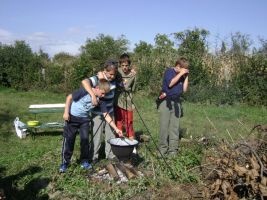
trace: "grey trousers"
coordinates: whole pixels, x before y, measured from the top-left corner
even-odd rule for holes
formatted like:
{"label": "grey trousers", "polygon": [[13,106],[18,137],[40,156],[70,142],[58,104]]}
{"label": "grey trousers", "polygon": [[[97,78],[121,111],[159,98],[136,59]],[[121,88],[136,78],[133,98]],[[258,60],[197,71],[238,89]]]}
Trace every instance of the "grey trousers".
{"label": "grey trousers", "polygon": [[[98,159],[99,155],[99,150],[100,150],[103,133],[104,133],[105,147],[105,154],[106,158],[110,158],[108,159],[114,158],[114,155],[111,150],[111,146],[107,141],[112,138],[115,138],[115,136],[109,124],[107,124],[105,120],[103,115],[98,115],[92,114],[92,123],[93,130],[92,128],[93,136],[93,144],[91,145],[92,149],[93,152],[91,152],[92,156],[92,160]],[[114,113],[109,113],[110,115],[113,119],[114,121]]]}
{"label": "grey trousers", "polygon": [[176,153],[178,152],[179,132],[180,121],[181,111],[181,105],[182,104],[178,103],[179,113],[179,117],[175,116],[174,106],[174,102],[171,102],[172,106],[172,107],[171,111],[167,106],[166,100],[164,100],[160,105],[159,109],[160,117],[159,116],[160,124],[159,147],[159,149],[163,155],[167,153]]}

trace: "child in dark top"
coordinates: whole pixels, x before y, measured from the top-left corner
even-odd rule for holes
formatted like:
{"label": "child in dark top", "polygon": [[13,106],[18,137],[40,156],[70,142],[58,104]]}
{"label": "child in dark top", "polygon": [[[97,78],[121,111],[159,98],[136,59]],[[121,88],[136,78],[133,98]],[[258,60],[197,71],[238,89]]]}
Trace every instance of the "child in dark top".
{"label": "child in dark top", "polygon": [[[76,133],[79,129],[80,136],[81,156],[80,154],[81,163],[81,167],[85,169],[90,169],[91,167],[89,160],[89,134],[88,136],[89,128],[89,114],[95,106],[92,103],[92,98],[87,92],[86,95],[80,95],[80,98],[76,101],[72,101],[73,95],[71,94],[67,96],[66,101],[65,108],[63,116],[65,123],[63,135],[64,136],[62,148],[62,163],[59,170],[63,174],[66,170],[70,163],[74,148]],[[104,80],[99,80],[98,84],[92,89],[92,91],[97,99],[102,97],[110,91],[110,85],[108,81]],[[104,115],[106,115],[106,121],[114,128],[118,135],[122,134],[120,130],[116,126],[114,122],[112,122],[112,118],[108,115],[105,103],[99,101],[99,104]]]}
{"label": "child in dark top", "polygon": [[180,97],[182,93],[187,91],[189,82],[188,79],[189,70],[188,69],[189,64],[186,58],[181,58],[176,61],[175,66],[166,70],[164,75],[162,89],[162,101],[159,106],[160,120],[160,129],[159,148],[161,155],[167,154],[176,155],[178,151],[179,131],[179,125],[180,119],[182,112]]}

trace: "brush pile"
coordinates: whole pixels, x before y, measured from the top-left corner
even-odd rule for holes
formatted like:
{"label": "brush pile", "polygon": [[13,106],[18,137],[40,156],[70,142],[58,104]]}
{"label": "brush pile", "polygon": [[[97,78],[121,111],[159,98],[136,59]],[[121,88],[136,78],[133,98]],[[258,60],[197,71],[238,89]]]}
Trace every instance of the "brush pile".
{"label": "brush pile", "polygon": [[202,195],[206,199],[218,199],[237,200],[242,198],[255,199],[263,199],[267,198],[267,142],[263,140],[255,140],[245,141],[235,144],[230,144],[224,141],[223,141],[205,155],[204,163],[202,163],[202,171],[206,185]]}

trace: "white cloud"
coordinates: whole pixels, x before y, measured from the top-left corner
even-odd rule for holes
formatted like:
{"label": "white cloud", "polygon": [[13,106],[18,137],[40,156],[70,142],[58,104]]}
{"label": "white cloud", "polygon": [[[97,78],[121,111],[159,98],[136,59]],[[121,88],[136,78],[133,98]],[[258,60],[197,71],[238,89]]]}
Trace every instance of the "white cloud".
{"label": "white cloud", "polygon": [[27,40],[32,41],[40,42],[44,41],[49,40],[49,35],[43,32],[35,32],[31,34],[32,35],[27,36]]}
{"label": "white cloud", "polygon": [[54,56],[56,54],[61,52],[65,52],[70,54],[72,55],[76,55],[79,53],[79,49],[81,45],[76,42],[71,41],[67,40],[63,40],[61,39],[59,40],[54,37],[53,37],[46,33],[42,32],[36,32],[28,36],[27,37],[27,41],[30,45],[31,46],[33,51],[37,52],[41,49],[45,52],[47,52],[50,56]]}
{"label": "white cloud", "polygon": [[43,44],[41,48],[40,46],[39,49],[42,48],[45,52],[49,52],[50,55],[54,55],[61,52],[65,52],[71,54],[71,55],[75,55],[79,54],[79,49],[81,45],[82,44],[76,43],[78,42],[68,41],[57,41],[53,40],[55,41],[51,41],[51,43]]}
{"label": "white cloud", "polygon": [[[76,55],[79,54],[79,48],[81,47],[82,43],[82,42],[78,43],[76,38],[76,42],[68,40],[61,39],[57,39],[56,37],[44,32],[35,32],[30,34],[24,35],[14,34],[11,32],[7,30],[3,29],[0,28],[0,42],[4,44],[11,45],[12,43],[13,45],[16,40],[22,40],[26,42],[31,48],[33,52],[37,52],[41,49],[45,52],[49,54],[51,57],[58,53],[63,52],[64,52],[68,53],[72,55]],[[71,28],[67,30],[70,33],[79,35],[79,29],[77,28]]]}
{"label": "white cloud", "polygon": [[13,34],[7,30],[3,29],[0,28],[0,42],[10,44],[12,42],[13,38],[12,39],[13,35]]}

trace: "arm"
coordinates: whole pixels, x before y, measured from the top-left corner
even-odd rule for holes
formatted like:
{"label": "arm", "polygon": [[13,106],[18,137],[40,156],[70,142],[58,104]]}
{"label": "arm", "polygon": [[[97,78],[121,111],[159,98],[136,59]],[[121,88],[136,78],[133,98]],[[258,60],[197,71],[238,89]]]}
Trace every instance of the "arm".
{"label": "arm", "polygon": [[63,115],[63,119],[66,121],[69,121],[69,114],[70,108],[72,101],[72,94],[69,94],[66,98],[65,106]]}
{"label": "arm", "polygon": [[119,137],[123,137],[122,131],[118,129],[113,120],[111,116],[106,112],[104,113],[103,114],[103,115],[105,119],[105,120],[115,131],[118,135]]}
{"label": "arm", "polygon": [[183,92],[187,92],[189,83],[188,76],[189,75],[187,75],[184,82],[183,87]]}
{"label": "arm", "polygon": [[181,68],[179,73],[173,78],[171,80],[169,86],[169,88],[173,87],[179,80],[183,75],[189,73],[189,70],[184,68]]}
{"label": "arm", "polygon": [[97,105],[98,104],[97,99],[92,89],[91,83],[90,83],[89,79],[85,79],[83,80],[82,81],[82,85],[87,92],[89,93],[92,98],[92,103],[93,105]]}

